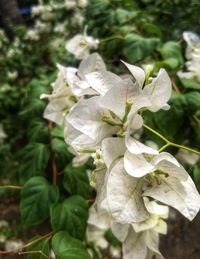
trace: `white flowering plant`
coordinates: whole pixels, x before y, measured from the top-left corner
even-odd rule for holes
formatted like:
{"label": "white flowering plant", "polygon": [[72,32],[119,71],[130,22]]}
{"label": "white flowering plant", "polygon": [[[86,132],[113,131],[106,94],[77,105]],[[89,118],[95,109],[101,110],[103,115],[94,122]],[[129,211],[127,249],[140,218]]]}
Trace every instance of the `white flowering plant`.
{"label": "white flowering plant", "polygon": [[[173,216],[179,225],[177,214],[180,214],[191,222],[198,214],[200,206],[200,185],[199,146],[200,98],[198,72],[199,37],[196,33],[178,28],[179,35],[174,31],[169,35],[162,17],[157,27],[158,16],[149,13],[133,1],[78,1],[40,1],[39,5],[32,7],[33,26],[19,34],[12,43],[1,32],[3,57],[0,61],[2,68],[0,92],[0,106],[1,130],[0,156],[1,174],[0,195],[4,198],[15,196],[20,202],[21,222],[18,227],[20,233],[10,233],[9,243],[0,254],[17,253],[30,259],[55,258],[61,259],[70,258],[94,259],[108,258],[141,259],[168,258],[169,254],[160,249],[160,237],[167,235],[170,240],[171,232],[167,231]],[[18,238],[22,233],[30,237],[34,232],[39,234],[29,241],[25,238]],[[142,6],[147,5],[142,1]]]}

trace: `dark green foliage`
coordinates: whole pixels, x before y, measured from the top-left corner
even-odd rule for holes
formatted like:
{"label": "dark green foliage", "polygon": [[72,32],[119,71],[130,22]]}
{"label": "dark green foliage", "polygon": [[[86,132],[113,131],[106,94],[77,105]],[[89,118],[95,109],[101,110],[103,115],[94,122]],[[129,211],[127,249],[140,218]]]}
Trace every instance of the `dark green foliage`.
{"label": "dark green foliage", "polygon": [[63,185],[67,192],[71,194],[71,195],[75,195],[75,194],[83,196],[85,198],[89,198],[91,195],[91,187],[90,187],[88,178],[86,170],[87,170],[85,166],[79,167],[75,167],[69,166],[65,168],[64,174],[64,178]]}
{"label": "dark green foliage", "polygon": [[41,177],[32,177],[24,186],[21,192],[21,199],[20,208],[22,219],[25,225],[27,226],[36,225],[42,222],[49,217],[50,210],[50,206],[55,203],[58,202],[59,196],[59,191],[58,186],[54,186],[49,183],[45,178]]}
{"label": "dark green foliage", "polygon": [[63,202],[55,204],[51,209],[51,223],[54,231],[64,230],[68,231],[70,234],[72,236],[79,239],[83,239],[85,235],[86,225],[87,227],[88,211],[88,205],[86,201],[80,196],[71,196],[63,201]]}
{"label": "dark green foliage", "polygon": [[57,259],[75,259],[79,258],[84,259],[89,259],[91,258],[86,250],[86,249],[83,243],[80,241],[76,239],[71,237],[68,233],[64,231],[61,231],[57,233],[53,236],[52,243],[53,250],[55,254]]}

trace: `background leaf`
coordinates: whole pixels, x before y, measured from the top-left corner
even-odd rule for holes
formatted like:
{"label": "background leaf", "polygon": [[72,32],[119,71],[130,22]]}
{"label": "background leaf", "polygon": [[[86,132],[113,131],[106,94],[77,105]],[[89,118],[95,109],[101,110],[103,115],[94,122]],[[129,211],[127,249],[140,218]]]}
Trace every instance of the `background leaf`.
{"label": "background leaf", "polygon": [[89,181],[86,170],[87,170],[85,166],[77,167],[68,166],[65,168],[64,175],[63,185],[69,194],[70,193],[72,195],[77,194],[83,196],[84,198],[88,198],[90,197],[92,192],[92,188],[90,186]]}
{"label": "background leaf", "polygon": [[86,201],[80,196],[72,196],[67,199],[66,199],[61,203],[55,204],[51,209],[51,222],[52,226],[55,231],[64,230],[68,231],[72,236],[79,239],[83,239],[84,237],[87,224],[88,214],[88,205]]}
{"label": "background leaf", "polygon": [[49,183],[45,178],[41,177],[37,176],[39,177],[32,177],[24,186],[21,192],[21,199],[20,208],[22,219],[25,225],[28,226],[39,224],[49,217],[50,207],[50,206],[58,201],[59,197],[59,191],[58,186],[54,186]]}
{"label": "background leaf", "polygon": [[85,247],[82,242],[76,239],[71,237],[68,233],[64,231],[59,231],[61,232],[56,233],[53,238],[52,241],[52,247],[57,259],[79,259],[77,258],[84,259],[91,259]]}

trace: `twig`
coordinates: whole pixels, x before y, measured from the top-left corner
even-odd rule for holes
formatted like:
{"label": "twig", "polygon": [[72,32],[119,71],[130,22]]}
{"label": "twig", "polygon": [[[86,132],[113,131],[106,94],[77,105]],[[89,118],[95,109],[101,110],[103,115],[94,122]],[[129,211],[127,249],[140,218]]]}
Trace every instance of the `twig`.
{"label": "twig", "polygon": [[17,253],[20,255],[27,254],[40,254],[46,258],[49,259],[51,258],[48,256],[40,250],[38,251],[33,251],[21,252]]}
{"label": "twig", "polygon": [[48,123],[49,136],[50,148],[51,155],[51,159],[52,175],[52,181],[55,186],[57,182],[57,178],[58,174],[56,165],[54,152],[52,148],[52,140],[51,131],[53,127],[53,123],[51,122]]}
{"label": "twig", "polygon": [[24,187],[22,186],[18,186],[10,185],[6,185],[4,186],[0,186],[1,190],[3,188],[16,189],[21,189]]}
{"label": "twig", "polygon": [[34,240],[24,245],[19,247],[12,250],[4,251],[0,251],[0,254],[6,254],[18,252],[20,250],[22,250],[40,241],[41,240],[46,239],[44,238],[51,237],[53,233],[54,232],[51,232]]}
{"label": "twig", "polygon": [[172,81],[172,86],[177,94],[180,94],[181,93],[178,87],[174,81]]}

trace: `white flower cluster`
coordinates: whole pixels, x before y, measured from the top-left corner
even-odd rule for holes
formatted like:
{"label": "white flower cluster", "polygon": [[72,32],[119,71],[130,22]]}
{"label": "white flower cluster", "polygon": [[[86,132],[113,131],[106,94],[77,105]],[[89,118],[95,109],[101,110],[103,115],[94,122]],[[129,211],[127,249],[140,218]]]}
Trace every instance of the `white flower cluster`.
{"label": "white flower cluster", "polygon": [[[32,28],[28,30],[26,35],[26,39],[34,41],[38,41],[43,33],[49,33],[52,29],[56,33],[64,35],[62,33],[68,34],[68,26],[78,27],[83,25],[84,17],[83,13],[89,1],[85,0],[66,0],[60,1],[50,0],[47,5],[44,0],[40,0],[38,5],[32,7],[31,11],[32,15],[36,20],[35,24]],[[69,12],[69,15],[65,15],[66,11]]]}
{"label": "white flower cluster", "polygon": [[65,128],[64,133],[66,142],[79,158],[83,155],[85,160],[92,154],[96,168],[92,174],[92,180],[97,192],[96,200],[90,210],[89,224],[87,233],[90,241],[93,234],[100,239],[105,230],[111,228],[114,235],[123,243],[123,259],[140,259],[163,258],[159,251],[159,233],[166,234],[167,228],[165,221],[168,215],[168,206],[173,207],[191,221],[196,215],[200,207],[200,197],[192,180],[186,171],[172,155],[166,152],[161,152],[140,142],[137,137],[143,126],[142,110],[145,109],[154,112],[169,108],[168,101],[171,95],[171,81],[166,71],[162,68],[154,78],[146,78],[144,70],[136,66],[122,62],[130,73],[126,76],[120,76],[108,71],[101,57],[96,52],[81,61],[78,69],[69,67],[58,66],[59,71],[57,80],[53,85],[53,93],[49,95],[42,95],[50,100],[45,110],[44,117],[59,124],[63,124]]}
{"label": "white flower cluster", "polygon": [[2,124],[0,124],[0,143],[1,145],[6,137],[7,139],[7,134],[5,132]]}
{"label": "white flower cluster", "polygon": [[200,82],[200,72],[199,74],[200,68],[200,39],[198,35],[192,32],[184,32],[183,35],[183,37],[187,44],[186,52],[185,54],[188,61],[185,63],[187,71],[187,72],[178,71],[178,76],[181,77],[194,80],[195,81]]}

